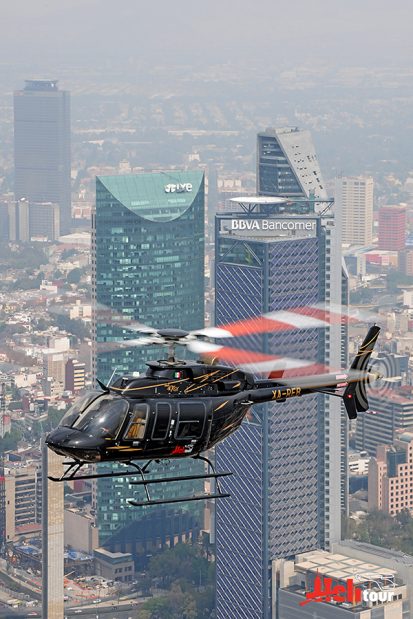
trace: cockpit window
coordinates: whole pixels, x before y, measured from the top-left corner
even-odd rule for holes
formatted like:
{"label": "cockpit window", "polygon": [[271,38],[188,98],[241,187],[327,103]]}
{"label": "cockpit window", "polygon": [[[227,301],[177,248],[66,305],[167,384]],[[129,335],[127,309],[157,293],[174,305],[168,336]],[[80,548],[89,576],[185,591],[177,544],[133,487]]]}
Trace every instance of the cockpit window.
{"label": "cockpit window", "polygon": [[107,395],[103,395],[91,403],[75,422],[72,427],[89,433],[98,438],[115,438],[124,420],[129,408],[128,401],[118,396]]}
{"label": "cockpit window", "polygon": [[63,417],[60,425],[68,427],[72,427],[72,425],[83,411],[85,410],[87,406],[97,398],[102,395],[102,391],[95,391],[87,394],[77,399],[73,404],[67,411]]}

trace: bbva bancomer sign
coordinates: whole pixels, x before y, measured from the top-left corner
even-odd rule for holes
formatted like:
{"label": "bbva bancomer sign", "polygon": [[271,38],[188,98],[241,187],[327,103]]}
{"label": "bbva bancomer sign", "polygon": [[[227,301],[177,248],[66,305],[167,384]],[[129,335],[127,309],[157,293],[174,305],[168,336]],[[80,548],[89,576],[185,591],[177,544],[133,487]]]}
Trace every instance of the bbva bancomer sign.
{"label": "bbva bancomer sign", "polygon": [[164,186],[164,191],[167,193],[179,193],[192,192],[194,186],[190,183],[171,183]]}
{"label": "bbva bancomer sign", "polygon": [[231,219],[231,230],[259,230],[259,231],[263,230],[296,231],[315,231],[316,223],[313,219],[312,221],[300,220],[288,220],[258,219]]}

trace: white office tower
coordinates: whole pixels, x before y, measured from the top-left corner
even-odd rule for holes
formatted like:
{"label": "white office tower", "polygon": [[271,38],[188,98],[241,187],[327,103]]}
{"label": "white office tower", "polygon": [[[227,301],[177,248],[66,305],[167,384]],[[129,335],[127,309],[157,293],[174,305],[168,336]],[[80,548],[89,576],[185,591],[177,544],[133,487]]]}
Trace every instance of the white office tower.
{"label": "white office tower", "polygon": [[373,230],[373,187],[374,183],[372,177],[366,177],[359,176],[355,177],[340,177],[336,179],[335,190],[335,197],[336,211],[341,212],[342,222],[342,242],[346,244],[353,244],[365,246],[372,244]]}

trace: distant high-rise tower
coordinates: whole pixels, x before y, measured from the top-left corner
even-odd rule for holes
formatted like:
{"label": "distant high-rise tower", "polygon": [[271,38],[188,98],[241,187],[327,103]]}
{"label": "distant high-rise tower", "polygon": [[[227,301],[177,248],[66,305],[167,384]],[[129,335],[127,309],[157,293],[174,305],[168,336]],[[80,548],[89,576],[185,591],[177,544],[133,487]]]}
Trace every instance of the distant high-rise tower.
{"label": "distant high-rise tower", "polygon": [[[146,371],[146,361],[161,358],[164,352],[155,347],[122,349],[99,353],[95,344],[134,335],[124,330],[130,321],[137,321],[158,329],[175,327],[190,330],[202,327],[204,323],[204,255],[205,209],[204,176],[200,171],[173,171],[160,173],[98,177],[96,181],[96,211],[93,217],[93,236],[92,265],[93,280],[92,295],[95,303],[106,308],[102,317],[98,312],[94,318],[94,346],[93,367],[94,375],[104,382],[108,381],[114,371],[119,374]],[[198,526],[203,506],[191,504],[182,505],[180,509],[150,508],[150,513],[145,509],[133,509],[126,502],[136,491],[125,478],[117,479],[98,479],[95,484],[94,499],[100,544],[113,551],[127,547],[136,555],[155,536],[165,544],[167,539],[179,538],[179,531],[191,526],[191,512],[199,516]],[[159,488],[161,495],[183,492],[184,497],[204,488],[197,482],[185,482],[190,486],[183,489],[170,486]],[[184,462],[173,463],[173,471],[201,472],[203,466],[189,458]],[[106,319],[113,312],[114,321]]]}
{"label": "distant high-rise tower", "polygon": [[386,250],[400,251],[405,249],[406,243],[406,235],[407,231],[406,224],[406,207],[403,205],[390,205],[388,206],[384,206],[379,209],[379,228],[378,233],[379,249]]}
{"label": "distant high-rise tower", "polygon": [[71,218],[71,165],[70,142],[70,96],[68,91],[59,91],[56,80],[26,80],[24,89],[14,92],[14,146],[15,168],[15,193],[16,201],[25,198],[29,203],[58,204],[60,209],[60,228],[62,233],[66,233],[70,230]]}
{"label": "distant high-rise tower", "polygon": [[262,196],[307,197],[326,198],[327,195],[315,149],[309,131],[295,128],[276,129],[269,128],[258,134],[257,155],[257,193]]}
{"label": "distant high-rise tower", "polygon": [[372,243],[373,229],[373,178],[360,176],[358,177],[341,177],[336,179],[335,190],[335,204],[336,210],[341,212],[342,230],[342,243],[356,244],[361,245],[369,245]]}

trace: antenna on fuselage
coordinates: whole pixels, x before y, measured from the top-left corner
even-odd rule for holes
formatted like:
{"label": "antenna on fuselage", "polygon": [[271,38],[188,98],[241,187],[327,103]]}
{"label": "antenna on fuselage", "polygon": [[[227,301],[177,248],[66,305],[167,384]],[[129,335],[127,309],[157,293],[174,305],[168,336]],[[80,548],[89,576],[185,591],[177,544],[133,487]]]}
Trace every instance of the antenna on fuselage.
{"label": "antenna on fuselage", "polygon": [[117,368],[116,366],[115,369],[114,369],[110,378],[107,384],[106,388],[109,390],[109,388],[113,379],[114,375],[116,374]]}

